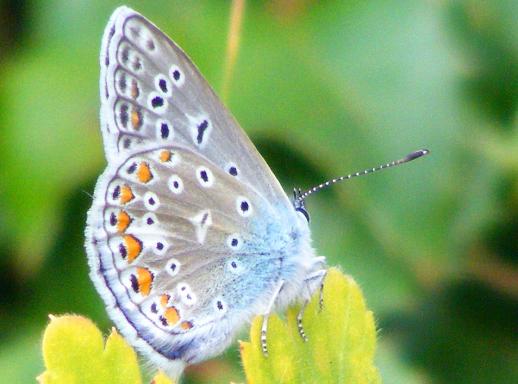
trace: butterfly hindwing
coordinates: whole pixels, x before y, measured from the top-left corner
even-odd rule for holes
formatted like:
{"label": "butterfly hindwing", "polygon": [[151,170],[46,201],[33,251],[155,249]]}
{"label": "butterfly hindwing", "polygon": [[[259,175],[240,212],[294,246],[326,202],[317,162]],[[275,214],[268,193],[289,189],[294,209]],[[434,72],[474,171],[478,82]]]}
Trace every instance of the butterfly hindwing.
{"label": "butterfly hindwing", "polygon": [[[281,252],[269,243],[288,244],[290,234],[278,230],[286,219],[279,217],[266,201],[252,189],[247,188],[234,176],[212,165],[207,159],[183,147],[169,146],[139,151],[105,172],[96,190],[94,206],[89,215],[89,244],[95,244],[95,258],[99,258],[99,264],[94,266],[95,279],[116,299],[116,311],[132,324],[151,349],[169,357],[191,362],[207,357],[191,344],[193,339],[212,354],[226,347],[239,322],[250,312],[258,312],[268,296],[278,274]],[[224,317],[229,309],[234,315],[230,318]],[[189,342],[190,348],[182,349]],[[270,232],[275,231],[276,238]]]}

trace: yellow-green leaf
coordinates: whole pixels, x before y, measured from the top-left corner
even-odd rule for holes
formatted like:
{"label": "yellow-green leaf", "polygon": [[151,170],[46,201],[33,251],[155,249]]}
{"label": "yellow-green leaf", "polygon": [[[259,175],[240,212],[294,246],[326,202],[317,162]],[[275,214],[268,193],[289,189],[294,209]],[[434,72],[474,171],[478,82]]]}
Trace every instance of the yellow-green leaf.
{"label": "yellow-green leaf", "polygon": [[[70,315],[56,317],[50,316],[51,320],[45,331],[43,339],[43,354],[46,371],[37,378],[41,384],[87,384],[91,383],[130,384],[142,384],[141,374],[136,354],[114,328],[104,344],[101,331],[88,319],[80,316]],[[154,379],[154,384],[173,384],[170,380],[160,372]]]}
{"label": "yellow-green leaf", "polygon": [[151,382],[151,384],[174,384],[164,373],[160,371],[153,379]]}
{"label": "yellow-green leaf", "polygon": [[269,356],[265,357],[261,351],[260,334],[262,317],[255,317],[250,332],[250,342],[241,342],[241,354],[248,384],[289,383],[345,383],[349,384],[380,383],[381,379],[373,362],[376,342],[376,330],[372,312],[367,310],[362,293],[353,279],[344,275],[338,269],[332,268],[328,272],[324,284],[322,309],[319,304],[319,293],[315,294],[305,310],[302,324],[309,341],[304,342],[298,331],[296,317],[300,307],[289,308],[285,321],[274,315],[269,318],[267,338]]}

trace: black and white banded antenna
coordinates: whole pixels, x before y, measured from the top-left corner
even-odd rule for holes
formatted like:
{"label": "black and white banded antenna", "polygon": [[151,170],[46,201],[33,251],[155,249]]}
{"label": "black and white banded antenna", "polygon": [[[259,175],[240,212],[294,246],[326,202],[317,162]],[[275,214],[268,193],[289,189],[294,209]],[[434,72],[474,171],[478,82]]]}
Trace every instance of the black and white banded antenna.
{"label": "black and white banded antenna", "polygon": [[365,170],[338,177],[324,182],[303,192],[299,189],[294,189],[294,205],[295,209],[303,214],[309,222],[309,215],[304,206],[304,200],[309,196],[339,182],[345,181],[359,176],[363,176],[369,174],[382,170],[398,166],[424,156],[430,153],[430,151],[426,149],[420,149],[409,154],[403,158],[372,168],[365,169]]}

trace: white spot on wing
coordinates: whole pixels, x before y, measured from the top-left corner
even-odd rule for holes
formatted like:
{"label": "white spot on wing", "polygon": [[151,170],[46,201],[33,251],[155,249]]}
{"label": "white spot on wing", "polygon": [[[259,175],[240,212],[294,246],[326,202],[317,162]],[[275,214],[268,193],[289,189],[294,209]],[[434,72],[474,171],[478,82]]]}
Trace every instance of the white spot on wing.
{"label": "white spot on wing", "polygon": [[169,189],[175,194],[181,194],[184,188],[182,179],[177,175],[173,175],[169,178],[168,185]]}
{"label": "white spot on wing", "polygon": [[144,227],[151,228],[155,228],[158,223],[158,219],[156,215],[153,213],[149,213],[151,212],[147,213],[142,217],[142,226]]}
{"label": "white spot on wing", "polygon": [[219,316],[222,316],[227,312],[228,308],[227,303],[220,297],[218,297],[214,299],[212,303],[215,310]]}
{"label": "white spot on wing", "polygon": [[241,262],[236,259],[232,259],[227,262],[227,269],[233,274],[241,275],[244,271],[245,273],[245,268]]}
{"label": "white spot on wing", "polygon": [[193,117],[189,115],[187,115],[189,122],[191,134],[192,139],[194,144],[200,148],[204,148],[209,140],[212,129],[212,124],[210,120],[207,116],[202,115],[197,117]]}
{"label": "white spot on wing", "polygon": [[235,163],[229,162],[225,167],[225,171],[231,175],[235,177],[239,176],[239,171]]}
{"label": "white spot on wing", "polygon": [[170,77],[173,82],[177,87],[181,87],[184,83],[185,81],[185,77],[184,73],[177,65],[173,65],[170,69],[169,74]]}
{"label": "white spot on wing", "polygon": [[124,33],[126,37],[142,50],[153,53],[157,51],[157,44],[152,34],[138,19],[133,18],[128,20],[125,24]]}
{"label": "white spot on wing", "polygon": [[204,187],[211,187],[214,183],[214,178],[212,173],[208,168],[204,167],[198,167],[196,170],[196,176],[200,184]]}
{"label": "white spot on wing", "polygon": [[227,237],[226,243],[228,247],[229,247],[234,250],[237,250],[241,248],[242,244],[242,239],[240,235],[236,233],[234,233]]}
{"label": "white spot on wing", "polygon": [[154,253],[158,255],[164,255],[167,251],[169,247],[169,243],[166,241],[162,239],[156,239],[158,240],[153,240],[149,242],[149,247],[151,247]]}
{"label": "white spot on wing", "polygon": [[253,212],[253,208],[250,202],[247,198],[240,196],[236,199],[236,207],[237,211],[241,216],[245,217],[249,217]]}
{"label": "white spot on wing", "polygon": [[175,276],[179,273],[181,265],[181,264],[177,259],[173,258],[169,260],[166,265],[166,272],[171,276]]}
{"label": "white spot on wing", "polygon": [[170,97],[172,94],[172,86],[170,81],[167,77],[162,74],[158,74],[157,76],[156,74],[154,81],[156,90],[166,97]]}
{"label": "white spot on wing", "polygon": [[150,92],[147,103],[150,110],[158,114],[162,114],[167,110],[168,104],[168,103],[165,97],[157,92]]}
{"label": "white spot on wing", "polygon": [[184,305],[191,306],[197,301],[197,297],[196,296],[190,287],[187,283],[182,282],[177,284],[176,291],[178,296]]}
{"label": "white spot on wing", "polygon": [[154,211],[160,206],[160,202],[157,195],[154,193],[149,191],[144,194],[143,198],[144,204],[147,210]]}
{"label": "white spot on wing", "polygon": [[196,236],[197,240],[200,244],[204,243],[208,228],[212,225],[212,221],[211,214],[210,210],[203,210],[191,219],[191,222],[195,228]]}

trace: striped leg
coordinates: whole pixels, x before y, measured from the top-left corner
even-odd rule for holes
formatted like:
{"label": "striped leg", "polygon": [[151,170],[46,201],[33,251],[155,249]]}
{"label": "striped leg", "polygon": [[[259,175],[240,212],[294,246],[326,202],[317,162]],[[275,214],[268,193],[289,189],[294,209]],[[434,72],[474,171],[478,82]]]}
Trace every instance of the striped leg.
{"label": "striped leg", "polygon": [[[306,284],[315,279],[319,279],[320,283],[319,298],[319,310],[321,310],[323,305],[323,283],[328,270],[323,269],[315,272],[309,275],[305,280]],[[307,299],[304,303],[296,318],[297,322],[297,327],[300,335],[305,342],[309,341],[308,340],[303,327],[302,321],[305,309],[310,299]]]}
{"label": "striped leg", "polygon": [[267,339],[267,329],[268,319],[273,309],[276,300],[284,284],[284,280],[280,280],[275,288],[275,290],[271,298],[266,311],[263,315],[263,319],[261,331],[261,344],[263,355],[268,358]]}

